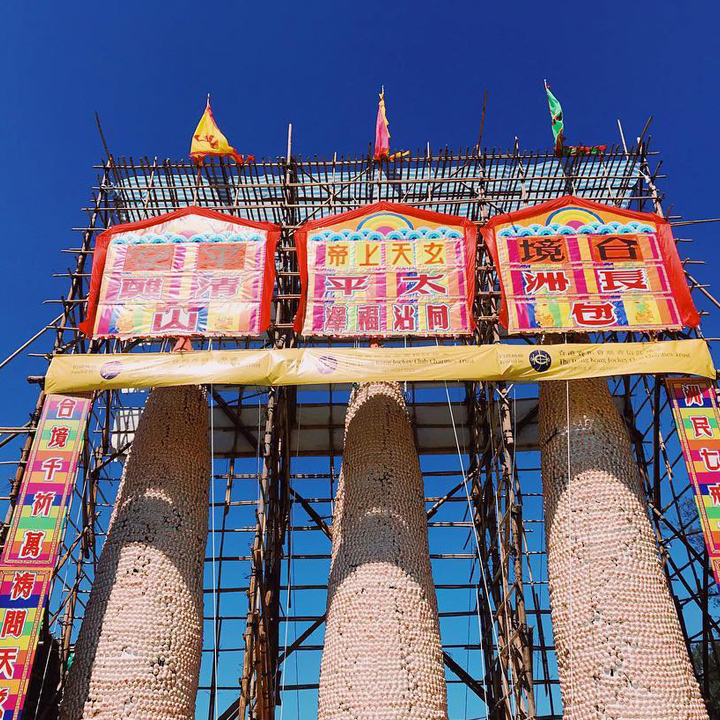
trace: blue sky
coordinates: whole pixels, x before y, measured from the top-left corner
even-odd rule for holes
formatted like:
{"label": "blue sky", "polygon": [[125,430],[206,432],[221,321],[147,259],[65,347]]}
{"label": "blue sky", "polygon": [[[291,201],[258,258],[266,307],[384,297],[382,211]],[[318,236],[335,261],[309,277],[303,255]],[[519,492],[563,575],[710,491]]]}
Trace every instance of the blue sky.
{"label": "blue sky", "polygon": [[[4,171],[0,176],[0,211],[8,247],[0,273],[0,303],[6,308],[0,354],[4,355],[57,313],[42,301],[65,292],[65,282],[49,276],[68,267],[71,257],[58,252],[79,242],[69,228],[81,224],[101,147],[92,112],[99,111],[112,152],[119,155],[183,158],[209,90],[219,124],[239,151],[270,156],[284,154],[288,121],[293,123],[295,152],[303,155],[366,152],[373,135],[377,91],[384,82],[394,147],[468,146],[477,140],[484,89],[489,96],[484,145],[509,147],[517,136],[523,148],[547,147],[552,139],[542,80],[547,77],[564,107],[568,142],[607,143],[618,140],[616,120],[621,118],[628,139],[638,134],[651,113],[653,145],[663,151],[667,207],[692,219],[720,216],[717,179],[712,175],[720,157],[715,135],[720,57],[715,27],[720,11],[710,1],[696,4],[617,2],[554,6],[546,3],[402,2],[205,3],[125,1],[121,3],[8,3],[0,34],[0,74],[5,100],[0,118]],[[698,243],[681,246],[681,256],[709,257],[718,224],[683,230]]]}
{"label": "blue sky", "polygon": [[[621,118],[628,139],[636,137],[651,114],[653,145],[664,157],[666,208],[691,219],[719,217],[717,117],[720,56],[716,31],[720,11],[715,3],[638,2],[550,3],[489,3],[467,0],[432,3],[401,1],[262,3],[125,0],[121,3],[72,2],[6,3],[0,28],[0,77],[4,98],[0,119],[3,171],[0,175],[0,212],[5,239],[0,288],[4,327],[0,345],[2,358],[60,311],[41,302],[66,291],[66,281],[51,279],[52,272],[64,272],[72,260],[59,249],[79,244],[71,228],[84,222],[80,208],[88,203],[101,148],[93,113],[98,110],[113,154],[184,158],[208,91],[220,126],[239,152],[271,157],[284,154],[288,122],[293,122],[296,154],[365,153],[373,136],[377,92],[384,83],[394,148],[465,147],[477,142],[484,90],[489,93],[483,145],[509,148],[517,135],[521,148],[549,147],[553,139],[542,81],[546,76],[563,106],[569,143],[612,143],[619,139],[616,121]],[[0,374],[5,401],[0,426],[25,422],[36,392],[23,378],[44,369],[43,361],[18,359]],[[676,234],[698,242],[680,247],[681,257],[707,258],[711,264],[694,272],[701,280],[712,281],[715,238],[720,223],[692,226]],[[708,335],[720,335],[712,322],[705,325]]]}

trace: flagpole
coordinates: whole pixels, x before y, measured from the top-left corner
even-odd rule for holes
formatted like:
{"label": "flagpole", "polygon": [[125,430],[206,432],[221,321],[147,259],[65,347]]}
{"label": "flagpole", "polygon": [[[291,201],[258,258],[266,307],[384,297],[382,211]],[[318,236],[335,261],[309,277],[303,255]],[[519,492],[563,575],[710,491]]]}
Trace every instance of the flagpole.
{"label": "flagpole", "polygon": [[483,95],[483,105],[481,115],[481,119],[480,128],[477,147],[477,156],[479,157],[482,151],[481,146],[484,129],[485,116],[486,112],[487,98],[487,91],[485,88]]}
{"label": "flagpole", "polygon": [[198,171],[195,185],[193,189],[193,193],[192,204],[196,206],[200,180],[201,180],[202,164],[203,160],[201,158],[198,163]]}
{"label": "flagpole", "polygon": [[[197,160],[198,170],[196,178],[195,187],[193,188],[193,192],[192,205],[196,205],[201,177],[202,165],[204,158],[198,158]],[[210,92],[208,92],[206,102],[206,112],[210,111],[211,114]]]}

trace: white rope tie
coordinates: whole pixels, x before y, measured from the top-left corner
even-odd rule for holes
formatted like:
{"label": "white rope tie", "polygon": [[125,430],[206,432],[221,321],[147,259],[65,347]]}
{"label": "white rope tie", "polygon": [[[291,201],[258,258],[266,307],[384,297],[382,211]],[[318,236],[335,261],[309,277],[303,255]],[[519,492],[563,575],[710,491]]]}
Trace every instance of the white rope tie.
{"label": "white rope tie", "polygon": [[214,409],[213,386],[211,383],[210,388],[210,434],[211,468],[210,486],[211,496],[211,544],[212,566],[212,588],[213,610],[213,663],[216,688],[213,698],[214,702],[213,717],[217,720],[218,716],[218,694],[217,687],[219,683],[218,666],[218,640],[217,629],[218,625],[217,608],[216,550],[215,527],[215,491],[214,454]]}

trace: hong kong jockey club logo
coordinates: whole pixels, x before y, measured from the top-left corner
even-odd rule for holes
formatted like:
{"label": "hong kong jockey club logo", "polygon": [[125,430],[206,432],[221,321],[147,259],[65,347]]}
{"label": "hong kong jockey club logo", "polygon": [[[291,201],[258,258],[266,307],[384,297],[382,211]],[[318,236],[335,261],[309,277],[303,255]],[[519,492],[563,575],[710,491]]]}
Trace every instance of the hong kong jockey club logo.
{"label": "hong kong jockey club logo", "polygon": [[316,362],[316,366],[319,373],[326,375],[331,374],[336,368],[338,363],[336,358],[329,356],[324,355],[317,358]]}
{"label": "hong kong jockey club logo", "polygon": [[550,354],[543,350],[535,350],[529,354],[529,361],[532,368],[537,372],[541,373],[550,369],[552,361]]}
{"label": "hong kong jockey club logo", "polygon": [[119,375],[122,369],[122,363],[119,361],[111,361],[102,365],[100,369],[100,373],[101,377],[107,380],[111,380]]}

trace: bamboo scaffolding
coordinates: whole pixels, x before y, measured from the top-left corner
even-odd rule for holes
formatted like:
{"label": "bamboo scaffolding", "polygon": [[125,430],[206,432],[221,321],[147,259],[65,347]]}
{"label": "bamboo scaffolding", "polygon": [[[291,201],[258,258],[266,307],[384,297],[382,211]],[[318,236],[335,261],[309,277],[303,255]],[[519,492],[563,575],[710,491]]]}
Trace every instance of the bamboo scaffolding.
{"label": "bamboo scaffolding", "polygon": [[[195,348],[245,348],[335,344],[334,339],[297,339],[291,327],[301,291],[292,233],[301,223],[382,199],[465,216],[480,225],[495,214],[558,198],[570,190],[593,200],[639,209],[661,211],[659,156],[649,149],[647,127],[632,146],[613,143],[601,158],[556,158],[550,151],[481,149],[418,151],[406,159],[382,164],[368,156],[305,158],[294,155],[290,141],[286,156],[240,167],[225,158],[209,159],[200,171],[194,163],[154,158],[109,157],[98,165],[92,203],[81,209],[88,217],[74,228],[81,240],[62,252],[74,258],[74,267],[56,275],[69,283],[63,297],[54,300],[60,314],[7,357],[0,369],[32,350],[43,359],[59,352],[155,352],[169,349],[165,341],[87,341],[76,328],[83,318],[95,238],[106,227],[159,215],[193,203],[250,219],[280,224],[272,327],[266,338],[252,340],[222,339],[194,341]],[[334,434],[342,423],[349,387],[308,391],[213,387],[214,406],[228,421],[229,452],[214,459],[217,554],[205,560],[217,566],[217,588],[206,585],[206,628],[198,712],[212,718],[216,702],[222,719],[275,719],[278,701],[286,704],[286,717],[297,693],[316,693],[317,675],[312,664],[295,667],[296,658],[318,656],[327,584],[317,572],[328,564],[330,524],[341,451]],[[469,439],[458,455],[454,442],[440,448],[435,464],[424,469],[431,554],[435,567],[459,568],[456,582],[437,582],[442,634],[458,634],[456,622],[470,622],[465,640],[443,638],[451,687],[466,687],[493,719],[562,718],[549,615],[538,452],[521,450],[523,434],[537,421],[535,416],[518,417],[514,389],[491,383],[449,384],[447,405],[438,394],[443,386],[407,385],[406,400],[416,436],[421,426],[417,413],[430,402],[438,418],[427,425],[435,432],[459,431]],[[707,693],[710,665],[720,659],[720,627],[709,599],[714,586],[694,519],[683,510],[688,494],[669,408],[658,379],[641,377],[618,383],[613,390],[632,429],[658,540],[665,553],[665,574],[676,599],[688,645],[699,648],[697,672]],[[50,631],[60,637],[61,688],[121,474],[117,419],[126,408],[141,406],[144,394],[97,393],[48,613]],[[480,241],[477,249],[476,314],[480,321],[476,335],[461,342],[497,342],[503,333],[496,322],[500,288],[487,251]],[[5,423],[14,432],[0,442],[18,469],[10,490],[0,501],[12,508],[42,395],[29,425]],[[720,309],[711,289],[687,274],[697,304],[703,311]],[[325,450],[308,469],[304,433],[323,432]],[[308,422],[302,414],[325,406],[325,419]],[[620,331],[604,339],[614,342],[643,339]],[[238,681],[229,683],[227,667],[240,667]],[[407,345],[427,345],[429,338],[408,338]],[[678,227],[699,221],[668,217]],[[421,458],[431,456],[420,444]],[[316,543],[310,552],[305,537]]]}

